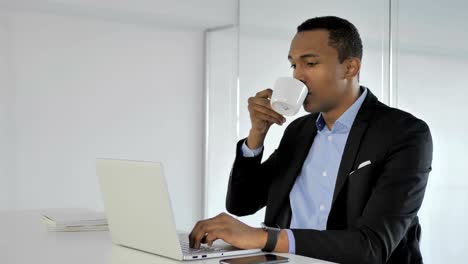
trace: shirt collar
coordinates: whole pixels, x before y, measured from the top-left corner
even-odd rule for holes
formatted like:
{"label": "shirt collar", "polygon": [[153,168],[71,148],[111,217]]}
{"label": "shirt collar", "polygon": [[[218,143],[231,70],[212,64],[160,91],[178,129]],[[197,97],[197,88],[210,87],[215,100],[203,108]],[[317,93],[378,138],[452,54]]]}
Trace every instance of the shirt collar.
{"label": "shirt collar", "polygon": [[[359,110],[363,103],[368,91],[366,87],[362,86],[360,87],[364,90],[357,100],[340,116],[333,126],[332,131],[339,132],[345,131],[349,131],[356,117]],[[326,125],[325,121],[321,112],[319,115],[317,118],[316,123],[317,131],[321,131]]]}

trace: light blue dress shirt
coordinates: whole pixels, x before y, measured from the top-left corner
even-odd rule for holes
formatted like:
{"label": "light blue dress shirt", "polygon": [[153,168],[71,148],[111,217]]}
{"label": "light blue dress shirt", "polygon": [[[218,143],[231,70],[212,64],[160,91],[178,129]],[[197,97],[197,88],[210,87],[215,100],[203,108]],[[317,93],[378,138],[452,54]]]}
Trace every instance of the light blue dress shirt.
{"label": "light blue dress shirt", "polygon": [[[346,142],[351,128],[355,118],[367,94],[367,89],[366,87],[360,96],[336,121],[331,130],[327,127],[321,112],[316,120],[317,134],[306,158],[301,171],[297,178],[289,195],[292,212],[292,216],[290,228],[305,229],[325,230],[330,210],[339,167]],[[259,155],[263,147],[253,150],[249,149],[245,143],[242,146],[242,152],[244,157],[253,157]],[[288,229],[287,231],[289,242],[289,253],[295,253],[295,240],[292,231]]]}

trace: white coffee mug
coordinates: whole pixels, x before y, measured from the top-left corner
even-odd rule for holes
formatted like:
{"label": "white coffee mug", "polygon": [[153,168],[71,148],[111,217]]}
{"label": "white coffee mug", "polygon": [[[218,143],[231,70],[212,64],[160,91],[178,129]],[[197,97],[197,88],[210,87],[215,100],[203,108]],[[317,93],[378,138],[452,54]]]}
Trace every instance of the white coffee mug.
{"label": "white coffee mug", "polygon": [[308,90],[305,84],[297,79],[290,77],[279,77],[276,81],[273,87],[273,93],[271,99],[271,105],[274,111],[286,116],[292,116],[298,113],[302,106],[307,95]]}

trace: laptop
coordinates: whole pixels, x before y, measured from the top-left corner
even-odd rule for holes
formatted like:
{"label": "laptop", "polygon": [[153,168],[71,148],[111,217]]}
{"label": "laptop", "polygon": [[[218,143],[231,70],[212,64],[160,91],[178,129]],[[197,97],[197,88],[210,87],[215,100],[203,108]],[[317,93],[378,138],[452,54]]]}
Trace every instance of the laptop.
{"label": "laptop", "polygon": [[115,244],[151,253],[178,260],[198,260],[208,258],[231,256],[261,252],[261,249],[242,250],[234,247],[220,240],[216,240],[211,248],[203,244],[200,249],[193,249],[189,248],[188,233],[178,233],[176,228],[167,187],[161,163],[110,159],[96,159],[96,173],[99,179],[105,209],[112,241]]}

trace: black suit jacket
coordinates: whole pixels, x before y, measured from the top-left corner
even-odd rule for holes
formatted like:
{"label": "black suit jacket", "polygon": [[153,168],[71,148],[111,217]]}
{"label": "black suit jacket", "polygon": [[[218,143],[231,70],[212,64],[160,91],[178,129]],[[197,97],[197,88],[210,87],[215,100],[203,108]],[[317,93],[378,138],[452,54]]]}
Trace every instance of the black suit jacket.
{"label": "black suit jacket", "polygon": [[[423,263],[419,247],[420,229],[417,213],[422,203],[432,160],[432,138],[428,127],[425,122],[405,112],[384,105],[369,91],[354,121],[345,146],[337,177],[331,209],[327,224],[327,230],[321,231],[309,229],[293,229],[296,245],[296,254],[342,263]],[[277,149],[263,164],[261,155],[251,158],[242,157],[241,149],[242,139],[237,146],[237,153],[230,177],[226,202],[227,211],[239,216],[251,215],[266,205],[265,223],[270,226],[278,225],[282,228],[289,228],[291,217],[289,194],[305,160],[317,132],[315,122],[319,114],[310,114],[297,119],[287,127]],[[371,160],[371,165],[358,169],[360,163]]]}

